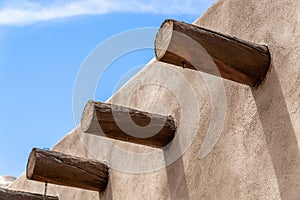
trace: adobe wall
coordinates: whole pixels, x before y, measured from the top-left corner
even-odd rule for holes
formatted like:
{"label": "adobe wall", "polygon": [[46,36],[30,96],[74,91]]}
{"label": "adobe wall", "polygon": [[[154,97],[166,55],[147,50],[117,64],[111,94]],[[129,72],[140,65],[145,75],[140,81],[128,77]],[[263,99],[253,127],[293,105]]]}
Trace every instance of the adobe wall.
{"label": "adobe wall", "polygon": [[[152,172],[137,174],[125,172],[119,169],[111,169],[108,188],[103,194],[77,189],[50,185],[48,190],[49,194],[58,195],[61,200],[67,199],[78,200],[82,199],[147,200],[167,199],[171,200],[192,199],[190,200],[209,199],[223,200],[242,199],[272,199],[295,200],[300,198],[300,157],[299,153],[300,133],[300,14],[300,1],[280,0],[221,0],[210,8],[195,24],[253,42],[268,45],[272,56],[272,66],[263,85],[256,89],[226,80],[223,80],[225,96],[213,96],[223,89],[219,86],[221,79],[189,70],[153,61],[133,78],[110,99],[112,103],[136,108],[147,111],[167,113],[173,115],[178,123],[177,136],[165,152],[161,151],[162,157],[152,158],[148,156],[140,160],[128,160],[120,158],[124,165],[132,164],[138,169],[146,168],[154,162],[167,163],[171,162],[168,156],[172,150],[184,154],[166,168],[162,168]],[[111,155],[115,155],[115,149],[105,149],[105,143],[110,142],[114,146],[129,152],[152,152],[151,148],[144,147],[106,139],[94,139],[98,136],[84,137],[84,142],[93,152],[89,153],[79,138],[78,134],[75,130],[70,133],[55,146],[54,150],[86,157],[101,157],[105,160],[111,160]],[[213,106],[223,106],[227,109],[219,138],[217,129],[209,134],[216,134],[206,138],[211,123],[223,123],[218,120],[213,120]],[[43,193],[43,184],[25,180],[23,175],[9,188]],[[212,146],[216,140],[217,143],[205,158],[199,157],[199,153],[205,139],[211,140],[205,143]],[[196,133],[195,137],[186,150],[181,147],[188,143],[190,133]],[[193,96],[181,95],[188,94],[188,90],[193,90]],[[215,88],[208,88],[208,81],[210,86],[216,84]],[[157,105],[162,107],[166,110],[157,109]],[[212,101],[211,96],[219,99]]]}

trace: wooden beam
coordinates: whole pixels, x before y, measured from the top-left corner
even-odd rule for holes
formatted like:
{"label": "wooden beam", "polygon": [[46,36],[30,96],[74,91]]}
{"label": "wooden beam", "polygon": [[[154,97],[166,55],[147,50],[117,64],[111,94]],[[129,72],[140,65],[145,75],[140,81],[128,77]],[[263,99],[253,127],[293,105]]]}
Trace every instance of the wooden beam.
{"label": "wooden beam", "polygon": [[98,192],[104,191],[107,185],[108,181],[108,167],[104,164],[98,161],[94,160],[89,160],[74,156],[68,155],[53,151],[48,151],[40,149],[34,148],[30,154],[28,161],[26,173],[28,179],[42,182],[46,182],[59,185],[75,187],[89,190],[100,191]]}
{"label": "wooden beam", "polygon": [[49,200],[59,200],[59,198],[55,196],[45,196],[41,194],[37,194],[26,192],[17,191],[5,189],[6,188],[0,188],[0,200],[44,200],[42,199]]}
{"label": "wooden beam", "polygon": [[81,127],[84,132],[115,139],[138,144],[159,148],[161,148],[168,144],[174,137],[176,129],[175,120],[170,116],[165,116],[154,114],[120,106],[104,103],[92,101],[89,101],[86,105],[83,112],[81,122]]}
{"label": "wooden beam", "polygon": [[203,28],[190,24],[173,20],[166,20],[161,26],[157,34],[155,42],[155,52],[157,60],[171,64],[201,71],[217,76],[220,76],[227,79],[252,86],[258,86],[264,79],[269,68],[271,59],[269,51],[267,46],[255,44],[239,39]]}

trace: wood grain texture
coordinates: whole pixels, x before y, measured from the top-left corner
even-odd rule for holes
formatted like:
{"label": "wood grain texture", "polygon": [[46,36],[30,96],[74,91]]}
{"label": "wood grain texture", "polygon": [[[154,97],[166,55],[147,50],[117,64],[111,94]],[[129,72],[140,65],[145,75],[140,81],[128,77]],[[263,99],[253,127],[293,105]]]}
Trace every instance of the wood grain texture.
{"label": "wood grain texture", "polygon": [[41,194],[37,194],[26,192],[17,191],[5,189],[6,188],[0,188],[0,200],[43,200],[44,197],[47,200],[59,200],[59,198],[54,196],[46,196],[46,198]]}
{"label": "wood grain texture", "polygon": [[94,160],[89,160],[56,152],[52,151],[48,151],[40,149],[34,148],[30,154],[28,161],[27,167],[26,174],[27,179],[43,182],[46,182],[59,185],[75,187],[89,190],[100,191],[98,192],[104,191],[107,185],[108,181],[108,167],[104,164],[98,161]]}
{"label": "wood grain texture", "polygon": [[161,148],[168,144],[174,137],[176,129],[175,120],[170,116],[165,116],[154,114],[120,106],[98,102],[93,101],[89,101],[85,107],[82,116],[81,123],[81,127],[84,132],[101,136],[105,136],[111,138],[124,141],[159,148]]}
{"label": "wood grain texture", "polygon": [[201,71],[217,76],[241,83],[249,85],[253,87],[257,86],[264,80],[270,65],[271,57],[267,46],[255,44],[223,34],[206,29],[190,24],[173,20],[166,20],[161,26],[157,34],[155,42],[155,52],[157,60],[171,64]]}

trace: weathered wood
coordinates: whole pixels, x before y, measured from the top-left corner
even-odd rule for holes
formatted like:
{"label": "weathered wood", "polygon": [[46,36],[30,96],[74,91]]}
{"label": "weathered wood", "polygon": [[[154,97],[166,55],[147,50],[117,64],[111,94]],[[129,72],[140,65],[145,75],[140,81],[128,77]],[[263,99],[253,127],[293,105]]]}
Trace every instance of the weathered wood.
{"label": "weathered wood", "polygon": [[82,116],[81,123],[81,127],[84,132],[101,136],[105,136],[111,138],[133,143],[145,145],[158,148],[161,148],[168,144],[174,137],[176,129],[175,120],[170,116],[165,116],[154,114],[120,106],[98,102],[93,101],[89,101],[85,107]]}
{"label": "weathered wood", "polygon": [[45,196],[41,194],[37,194],[26,192],[17,191],[5,189],[6,188],[0,188],[0,200],[40,200],[44,199],[49,200],[58,200],[59,198],[55,196]]}
{"label": "weathered wood", "polygon": [[171,64],[201,71],[214,75],[252,86],[257,86],[263,81],[270,66],[270,54],[267,46],[255,44],[223,34],[209,30],[190,24],[173,20],[166,20],[161,26],[161,27],[157,34],[155,42],[155,52],[157,60]]}
{"label": "weathered wood", "polygon": [[48,151],[40,149],[34,148],[30,154],[27,166],[26,175],[28,179],[42,182],[46,182],[59,185],[75,187],[89,190],[100,191],[98,192],[104,191],[107,185],[108,181],[108,167],[104,164],[98,161],[94,160],[89,160],[78,157],[68,155],[53,151]]}

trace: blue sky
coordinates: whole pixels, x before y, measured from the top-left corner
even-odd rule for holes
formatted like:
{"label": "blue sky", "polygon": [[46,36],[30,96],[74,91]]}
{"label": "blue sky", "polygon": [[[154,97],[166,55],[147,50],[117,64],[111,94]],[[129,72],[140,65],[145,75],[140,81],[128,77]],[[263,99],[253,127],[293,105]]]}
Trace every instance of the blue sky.
{"label": "blue sky", "polygon": [[[99,44],[108,38],[118,33],[136,28],[151,27],[158,27],[167,18],[173,18],[191,23],[201,15],[214,1],[210,0],[168,0],[164,1],[152,0],[128,0],[124,1],[118,0],[87,0],[83,1],[69,0],[40,1],[34,0],[0,0],[0,90],[1,94],[0,103],[0,175],[6,174],[15,176],[19,176],[25,169],[28,155],[33,147],[51,147],[75,126],[72,109],[72,99],[73,87],[76,77],[81,65],[89,53]],[[138,51],[123,56],[112,64],[112,68],[105,73],[97,87],[96,99],[103,102],[112,95],[115,86],[121,77],[136,66],[146,64],[154,55],[153,49]]]}

